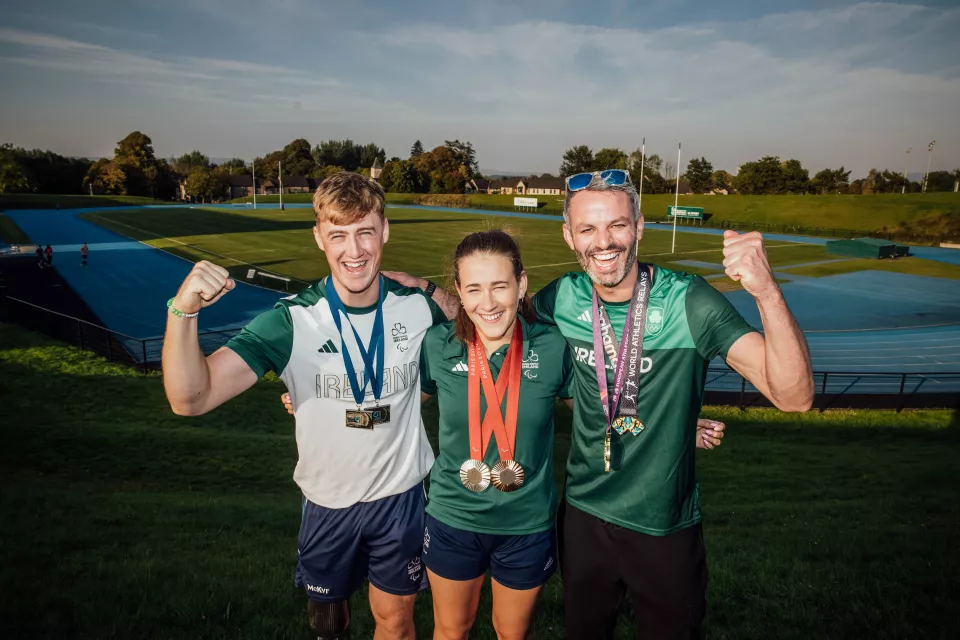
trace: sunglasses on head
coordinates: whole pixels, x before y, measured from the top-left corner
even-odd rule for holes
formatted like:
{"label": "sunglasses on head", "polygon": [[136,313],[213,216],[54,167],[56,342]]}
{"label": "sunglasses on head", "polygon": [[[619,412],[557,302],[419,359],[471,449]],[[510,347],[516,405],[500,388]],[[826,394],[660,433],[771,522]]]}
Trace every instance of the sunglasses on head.
{"label": "sunglasses on head", "polygon": [[627,171],[616,169],[609,170],[576,174],[567,178],[566,181],[568,191],[573,192],[579,191],[587,188],[593,181],[595,177],[598,177],[604,182],[609,185],[614,186],[626,184],[632,184],[630,176]]}

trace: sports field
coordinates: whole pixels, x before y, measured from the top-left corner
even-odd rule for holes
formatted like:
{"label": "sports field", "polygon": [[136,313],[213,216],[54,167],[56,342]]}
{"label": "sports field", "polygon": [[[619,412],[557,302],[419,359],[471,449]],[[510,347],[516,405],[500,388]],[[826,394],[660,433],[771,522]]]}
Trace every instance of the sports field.
{"label": "sports field", "polygon": [[[680,205],[702,207],[713,221],[750,222],[774,225],[789,225],[830,229],[891,230],[924,220],[923,229],[913,229],[914,233],[940,235],[955,227],[960,216],[960,193],[930,193],[928,194],[838,195],[717,196],[695,195],[680,196]],[[644,194],[643,211],[649,220],[665,219],[668,207],[674,204],[674,194]],[[471,207],[512,208],[514,195],[473,194],[459,197]],[[530,196],[539,199],[539,213],[561,215],[563,200],[558,196]],[[398,205],[414,203],[426,194],[387,194],[388,201]],[[284,203],[307,203],[311,201],[312,194],[283,195]],[[279,196],[258,196],[258,203],[277,203]],[[241,198],[234,202],[249,202],[253,198]]]}
{"label": "sports field", "polygon": [[[179,419],[167,408],[159,375],[144,376],[16,327],[0,324],[0,401],[6,414],[0,424],[0,464],[5,474],[0,489],[0,627],[10,640],[134,638],[164,640],[228,639],[287,639],[304,637],[304,597],[293,585],[301,498],[291,478],[296,456],[292,422],[277,402],[284,385],[269,379],[206,417]],[[708,637],[734,640],[875,638],[882,639],[956,638],[960,632],[960,557],[955,540],[960,518],[952,472],[960,452],[960,422],[949,411],[868,412],[786,415],[771,411],[709,408],[704,413],[728,422],[728,436],[719,450],[697,454],[710,571]],[[559,576],[549,582],[536,623],[535,638],[561,638],[562,609]],[[558,404],[556,474],[560,483],[569,442],[570,413]],[[372,637],[372,623],[363,591],[353,596],[353,639]],[[421,595],[416,610],[417,637],[429,639],[433,622],[429,598]],[[472,638],[493,638],[487,590]],[[631,638],[629,605],[624,605],[617,638]],[[429,405],[423,417],[436,447],[436,411]]]}
{"label": "sports field", "polygon": [[[251,264],[308,282],[324,276],[329,272],[312,239],[313,211],[305,208],[267,209],[181,207],[125,210],[121,209],[84,213],[79,217],[194,261],[204,259],[219,262],[241,280]],[[578,263],[561,236],[559,222],[469,213],[457,214],[416,209],[390,208],[391,235],[385,251],[384,268],[442,280],[449,271],[449,259],[463,235],[482,228],[506,228],[518,237],[533,292],[564,272],[578,269]],[[671,231],[648,229],[641,244],[641,258],[667,267],[707,276],[722,273],[722,268],[677,263],[691,261],[715,265],[722,262],[722,239],[714,235],[677,233],[677,253],[671,254]],[[766,248],[772,265],[780,269],[835,259],[827,255],[824,247],[786,240],[769,241]],[[912,258],[883,266],[893,271],[960,279],[960,267]],[[721,290],[739,288],[737,284],[725,278],[714,281]],[[842,263],[833,263],[830,273],[845,273]],[[858,263],[849,270],[863,269]]]}
{"label": "sports field", "polygon": [[[107,327],[133,337],[151,339],[146,347],[136,342],[134,351],[143,360],[158,358],[164,318],[163,303],[176,290],[194,260],[207,259],[226,266],[243,285],[201,316],[202,330],[236,329],[273,304],[277,295],[263,286],[291,292],[326,274],[326,263],[313,241],[310,205],[293,205],[284,212],[274,208],[218,207],[140,207],[123,209],[7,212],[34,241],[54,244],[57,270]],[[809,341],[815,371],[843,372],[853,377],[833,377],[821,391],[846,394],[852,387],[870,393],[898,393],[903,383],[898,374],[923,375],[903,390],[953,391],[960,378],[941,375],[960,371],[960,269],[952,249],[923,248],[932,259],[908,258],[892,262],[838,259],[825,253],[824,239],[770,234],[767,249],[785,295]],[[491,214],[473,209],[402,208],[390,206],[388,216],[393,223],[384,261],[385,268],[405,270],[444,283],[450,256],[462,235],[481,228],[506,227],[519,237],[534,292],[557,275],[579,267],[562,238],[559,217],[524,214]],[[641,258],[667,267],[700,274],[718,289],[728,292],[731,302],[757,328],[761,324],[753,299],[722,273],[719,230],[681,227],[677,235],[677,254],[670,254],[672,232],[651,223],[640,246]],[[81,267],[76,256],[82,241],[91,243],[91,268]],[[710,388],[729,390],[740,384],[736,376],[712,379]],[[862,373],[895,373],[883,379],[858,377]],[[286,283],[275,276],[294,279]]]}

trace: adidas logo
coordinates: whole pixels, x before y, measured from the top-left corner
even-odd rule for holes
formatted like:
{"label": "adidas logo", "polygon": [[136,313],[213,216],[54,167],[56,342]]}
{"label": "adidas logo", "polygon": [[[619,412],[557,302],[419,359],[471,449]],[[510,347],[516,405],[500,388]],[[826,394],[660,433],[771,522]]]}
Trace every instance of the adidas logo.
{"label": "adidas logo", "polygon": [[469,370],[468,366],[463,361],[459,361],[450,371],[457,372],[468,372]]}
{"label": "adidas logo", "polygon": [[590,310],[586,310],[577,317],[578,320],[586,322],[592,322],[592,315]]}
{"label": "adidas logo", "polygon": [[323,353],[339,353],[339,351],[331,340],[328,339],[326,343],[322,347],[318,349],[318,352]]}

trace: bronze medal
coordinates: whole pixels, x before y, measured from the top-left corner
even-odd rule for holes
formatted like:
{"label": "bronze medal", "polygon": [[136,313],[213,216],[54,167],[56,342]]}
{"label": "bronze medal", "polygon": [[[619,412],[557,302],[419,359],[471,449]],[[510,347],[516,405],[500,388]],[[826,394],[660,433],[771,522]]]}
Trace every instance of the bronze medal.
{"label": "bronze medal", "polygon": [[511,492],[517,490],[523,485],[524,479],[524,472],[522,466],[514,460],[500,460],[493,468],[491,472],[491,480],[494,486],[499,490],[505,492]]}
{"label": "bronze medal", "polygon": [[[479,339],[475,338],[469,349],[468,413],[471,459],[464,462],[460,469],[460,479],[464,486],[472,491],[479,492],[486,490],[492,482],[500,490],[506,492],[514,491],[522,486],[524,479],[523,467],[514,460],[513,445],[516,435],[516,424],[519,408],[520,374],[522,362],[522,327],[516,323],[500,379],[494,384],[486,355]],[[482,451],[486,448],[480,414],[481,384],[489,406],[484,422],[489,421],[496,436],[500,459],[492,470],[482,461]],[[500,410],[503,392],[507,393],[506,425]],[[504,384],[504,388],[499,391],[499,384]]]}
{"label": "bronze medal", "polygon": [[469,459],[462,464],[459,472],[460,480],[464,487],[472,491],[477,493],[485,491],[490,485],[491,481],[491,470],[484,462],[472,459]]}

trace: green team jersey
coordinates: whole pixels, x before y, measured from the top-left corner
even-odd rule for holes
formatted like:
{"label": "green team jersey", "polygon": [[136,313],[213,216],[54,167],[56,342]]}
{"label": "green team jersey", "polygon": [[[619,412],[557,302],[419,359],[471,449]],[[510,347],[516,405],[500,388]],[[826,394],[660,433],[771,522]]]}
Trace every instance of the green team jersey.
{"label": "green team jersey", "polygon": [[[421,351],[420,380],[422,392],[437,396],[439,407],[439,453],[431,471],[427,512],[445,524],[461,529],[486,534],[519,535],[547,531],[554,525],[557,503],[554,475],[554,414],[556,397],[569,397],[567,389],[572,376],[571,357],[565,340],[556,327],[539,323],[528,324],[520,318],[523,329],[523,352],[519,406],[514,456],[524,469],[524,482],[521,488],[507,494],[491,486],[478,494],[461,485],[458,469],[470,456],[468,410],[468,353],[465,345],[456,337],[452,323],[437,325],[426,332]],[[499,376],[509,346],[504,345],[492,354],[489,360],[494,380]],[[494,434],[484,454],[484,462],[491,468],[500,460]],[[486,398],[481,392],[481,415],[486,415]],[[507,398],[503,397],[501,412],[505,410]]]}
{"label": "green team jersey", "polygon": [[[540,320],[557,325],[570,347],[574,363],[574,416],[566,482],[566,500],[575,507],[610,522],[649,535],[666,535],[693,525],[701,520],[695,471],[695,429],[701,406],[708,364],[718,356],[725,357],[729,348],[741,337],[753,330],[726,299],[700,277],[655,267],[645,326],[637,402],[638,418],[647,428],[638,435],[622,434],[623,456],[620,470],[604,472],[604,444],[606,421],[600,401],[594,358],[606,355],[594,353],[592,318],[592,283],[586,272],[569,273],[550,283],[533,298]],[[630,302],[604,303],[619,342]],[[605,368],[612,395],[614,371],[608,361]]]}

